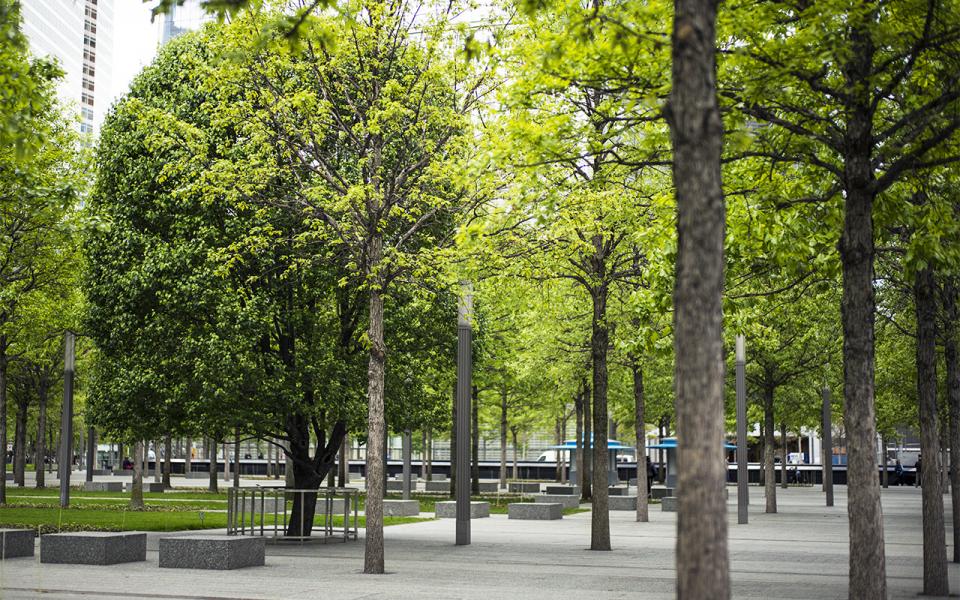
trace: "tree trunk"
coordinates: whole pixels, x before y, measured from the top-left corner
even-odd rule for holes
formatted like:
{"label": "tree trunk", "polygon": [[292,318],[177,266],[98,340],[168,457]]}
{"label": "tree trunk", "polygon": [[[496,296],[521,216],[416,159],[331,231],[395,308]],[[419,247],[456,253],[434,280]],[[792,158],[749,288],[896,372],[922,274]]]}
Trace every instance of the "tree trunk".
{"label": "tree trunk", "polygon": [[134,463],[130,505],[131,510],[144,510],[143,487],[143,466],[145,451],[143,441],[136,441],[134,447]]}
{"label": "tree trunk", "polygon": [[[611,551],[608,496],[609,492],[608,472],[609,468],[607,396],[608,377],[607,366],[607,353],[609,342],[609,334],[606,322],[607,291],[604,285],[593,293],[593,311],[591,345],[593,385],[593,428],[594,434],[593,455],[593,480],[591,520],[591,550]],[[597,276],[604,277],[601,261],[597,260],[598,268]],[[595,240],[595,247],[599,244]]]}
{"label": "tree trunk", "polygon": [[888,488],[889,486],[888,468],[887,447],[887,440],[886,436],[881,436],[881,444],[882,448],[881,459],[882,477],[881,479],[883,488]]}
{"label": "tree trunk", "polygon": [[950,278],[944,287],[945,334],[944,349],[946,376],[946,396],[948,405],[949,423],[950,471],[950,482],[953,534],[953,563],[960,563],[960,363],[958,359],[957,343],[958,331],[957,289],[954,280]]}
{"label": "tree trunk", "polygon": [[338,486],[342,488],[346,487],[349,483],[349,457],[348,459],[350,439],[348,435],[345,435],[341,444],[339,453]]}
{"label": "tree trunk", "polygon": [[167,434],[164,440],[164,450],[165,454],[164,459],[164,468],[162,480],[163,486],[166,489],[172,489],[171,480],[172,458],[172,440],[170,434]]}
{"label": "tree trunk", "polygon": [[594,437],[592,431],[592,388],[584,382],[583,388],[584,390],[583,398],[584,406],[584,432],[583,473],[580,480],[582,495],[582,499],[586,501],[592,501],[592,472]]}
{"label": "tree trunk", "polygon": [[[665,483],[666,473],[664,457],[665,452],[661,449],[658,449],[658,469],[657,476],[658,482],[661,486]],[[659,420],[658,432],[659,436],[659,443],[663,443],[663,439],[667,437],[669,429],[669,416],[662,416]]]}
{"label": "tree trunk", "polygon": [[506,489],[507,485],[507,431],[508,423],[507,418],[508,414],[507,393],[507,389],[505,385],[501,389],[500,420],[500,489]]}
{"label": "tree trunk", "polygon": [[48,387],[45,376],[41,376],[37,384],[38,400],[37,450],[37,458],[35,466],[36,478],[36,488],[45,488],[45,468],[47,448],[46,443],[47,413]]}
{"label": "tree trunk", "polygon": [[478,496],[480,492],[479,442],[479,413],[478,388],[474,385],[472,388],[472,420],[471,451],[472,455],[471,484],[471,493]]}
{"label": "tree trunk", "polygon": [[240,436],[239,427],[235,431],[235,436],[233,448],[234,461],[233,478],[233,488],[239,488],[240,484],[240,459],[241,461],[240,452],[241,454],[240,445]]}
{"label": "tree trunk", "polygon": [[[368,373],[368,418],[367,483],[364,570],[366,574],[384,574],[383,502],[384,494],[383,478],[385,473],[384,465],[383,446],[386,437],[384,403],[384,379],[386,355],[383,326],[383,300],[378,281],[370,285],[368,339],[370,347]],[[375,235],[368,254],[372,269],[378,269],[382,251],[382,240]]]}
{"label": "tree trunk", "polygon": [[787,477],[788,473],[787,468],[787,426],[785,421],[781,421],[780,429],[781,435],[781,487],[786,490],[788,486]]}
{"label": "tree trunk", "polygon": [[[557,450],[555,453],[555,482],[560,483],[562,480],[562,473],[563,471],[561,458],[562,454],[562,450]],[[555,420],[554,435],[555,446],[561,446],[563,441],[561,430],[561,420],[559,417]]]}
{"label": "tree trunk", "polygon": [[22,393],[16,402],[17,406],[17,413],[15,419],[14,452],[14,462],[13,466],[14,482],[18,487],[24,487],[25,483],[26,447],[26,435],[28,404],[28,396]]}
{"label": "tree trunk", "polygon": [[428,428],[426,434],[427,443],[426,458],[426,481],[432,481],[432,470],[433,448],[433,441],[432,430]]}
{"label": "tree trunk", "polygon": [[584,413],[583,392],[581,388],[575,397],[576,425],[575,458],[575,468],[577,475],[577,483],[581,488],[581,500],[585,499],[582,494],[583,487],[585,462],[584,457],[586,445],[584,439]]}
{"label": "tree trunk", "polygon": [[675,0],[672,46],[672,86],[667,111],[673,149],[673,179],[676,191],[678,246],[674,295],[675,407],[678,443],[677,522],[677,597],[685,600],[730,598],[730,588],[725,495],[725,464],[718,458],[724,438],[724,371],[722,333],[722,308],[725,208],[721,180],[722,125],[716,95],[715,31],[717,2],[706,0]]}
{"label": "tree trunk", "polygon": [[184,477],[188,477],[188,475],[191,471],[192,458],[193,446],[193,439],[187,436],[185,444],[184,469]]}
{"label": "tree trunk", "polygon": [[848,122],[844,142],[844,224],[839,246],[843,273],[841,311],[843,334],[844,396],[844,419],[847,441],[847,456],[849,539],[849,589],[851,598],[887,598],[883,527],[879,480],[876,473],[876,421],[874,396],[875,342],[874,328],[875,310],[875,294],[873,286],[874,236],[872,215],[874,175],[872,161],[873,143],[870,82],[874,50],[867,24],[853,22],[847,30],[853,45],[853,54],[843,68],[850,92],[845,99]]}
{"label": "tree trunk", "polygon": [[635,357],[631,362],[631,368],[633,379],[633,387],[635,406],[636,438],[637,490],[637,502],[636,521],[641,522],[649,522],[648,493],[648,486],[646,462],[645,413],[645,405],[643,375],[642,367]]}
{"label": "tree trunk", "polygon": [[217,442],[212,438],[208,438],[205,444],[209,454],[209,477],[208,490],[213,493],[218,493],[218,476],[217,453]]}
{"label": "tree trunk", "polygon": [[7,372],[8,360],[6,355],[7,343],[5,335],[0,335],[0,505],[6,504],[6,468],[7,456],[6,452],[7,444]]}
{"label": "tree trunk", "polygon": [[921,455],[926,458],[922,462],[922,510],[924,595],[947,596],[949,591],[940,473],[938,467],[939,434],[937,421],[936,318],[935,284],[933,271],[928,267],[917,272],[914,285],[917,331],[917,342],[916,355],[920,426]]}
{"label": "tree trunk", "polygon": [[775,466],[774,411],[773,405],[775,388],[768,386],[763,389],[764,417],[763,437],[764,441],[764,480],[766,503],[765,513],[777,513]]}
{"label": "tree trunk", "polygon": [[513,444],[513,464],[512,479],[517,480],[519,479],[518,463],[518,455],[519,451],[518,444],[518,431],[516,427],[511,427],[512,440]]}
{"label": "tree trunk", "polygon": [[457,474],[456,464],[457,452],[457,419],[458,413],[457,409],[456,384],[453,388],[451,416],[452,416],[451,424],[450,443],[449,455],[450,457],[449,481],[450,485],[449,490],[449,494],[451,498],[455,498],[455,490]]}

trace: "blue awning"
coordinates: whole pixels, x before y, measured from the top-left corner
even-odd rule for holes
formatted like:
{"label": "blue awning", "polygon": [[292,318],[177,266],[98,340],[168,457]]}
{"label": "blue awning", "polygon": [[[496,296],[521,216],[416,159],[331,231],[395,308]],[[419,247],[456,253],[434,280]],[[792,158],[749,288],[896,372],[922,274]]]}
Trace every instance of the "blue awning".
{"label": "blue awning", "polygon": [[[625,445],[621,442],[616,440],[608,440],[607,446],[608,450],[615,451],[613,450],[635,451],[634,447]],[[575,440],[567,440],[561,445],[550,446],[550,449],[559,450],[576,450],[577,445]],[[583,444],[589,448],[593,448],[593,441],[591,438],[590,444]]]}
{"label": "blue awning", "polygon": [[[677,438],[664,438],[661,443],[647,446],[650,449],[676,449],[678,445]],[[723,448],[727,450],[732,450],[736,449],[736,446],[724,441]]]}

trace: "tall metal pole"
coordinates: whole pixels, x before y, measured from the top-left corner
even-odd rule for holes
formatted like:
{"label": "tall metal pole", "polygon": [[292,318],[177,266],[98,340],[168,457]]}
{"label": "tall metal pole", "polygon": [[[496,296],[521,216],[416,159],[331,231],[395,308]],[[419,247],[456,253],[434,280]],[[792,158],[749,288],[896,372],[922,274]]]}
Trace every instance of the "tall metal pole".
{"label": "tall metal pole", "polygon": [[830,507],[834,506],[833,479],[832,461],[833,455],[830,388],[825,383],[822,392],[823,403],[822,406],[822,419],[823,423],[822,440],[823,481],[823,489],[826,495],[826,506]]}
{"label": "tall metal pole", "polygon": [[406,500],[410,499],[411,491],[411,479],[412,475],[411,462],[411,453],[412,437],[410,429],[405,429],[402,435],[402,452],[403,468],[402,475],[403,479],[402,486],[402,498]]}
{"label": "tall metal pole", "polygon": [[746,404],[745,369],[745,337],[739,334],[736,338],[736,406],[737,436],[737,447],[736,451],[737,463],[738,524],[748,524],[748,506],[749,502],[748,479]]}
{"label": "tall metal pole", "polygon": [[60,505],[64,508],[69,507],[70,481],[72,458],[72,447],[73,391],[75,360],[75,337],[73,332],[67,331],[65,335],[64,358],[64,375],[63,398],[61,429],[60,467]]}
{"label": "tall metal pole", "polygon": [[472,331],[471,324],[473,307],[472,288],[470,282],[462,282],[458,314],[457,388],[456,403],[456,479],[455,486],[456,508],[456,545],[469,545],[471,541],[470,500],[471,479],[470,474],[470,435],[472,364]]}

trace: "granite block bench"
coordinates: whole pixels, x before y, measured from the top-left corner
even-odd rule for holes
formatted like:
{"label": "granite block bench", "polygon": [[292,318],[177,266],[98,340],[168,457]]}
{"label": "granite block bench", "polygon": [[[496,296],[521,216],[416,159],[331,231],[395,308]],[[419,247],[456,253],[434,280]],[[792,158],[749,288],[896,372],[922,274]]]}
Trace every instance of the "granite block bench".
{"label": "granite block bench", "polygon": [[[435,503],[435,513],[437,518],[456,518],[456,501],[445,501]],[[474,501],[470,503],[470,519],[485,518],[490,516],[490,506],[489,502]]]}
{"label": "granite block bench", "polygon": [[539,495],[534,496],[535,503],[559,503],[564,509],[573,508],[578,508],[580,504],[580,497],[576,495],[560,494],[562,495],[550,494]]}
{"label": "granite block bench", "polygon": [[146,560],[146,534],[139,532],[74,532],[42,535],[40,545],[41,563],[107,565]]}
{"label": "granite block bench", "polygon": [[674,496],[674,489],[672,488],[660,486],[653,486],[650,491],[650,497],[653,499],[661,499],[668,496]]}
{"label": "granite block bench", "polygon": [[384,516],[401,517],[415,517],[419,515],[420,509],[419,500],[383,500],[383,512]]}
{"label": "granite block bench", "polygon": [[662,512],[677,512],[677,498],[673,496],[666,496],[661,499],[661,508]]}
{"label": "granite block bench", "polygon": [[[143,492],[158,493],[162,493],[165,489],[163,483],[155,482],[143,482],[142,487]],[[125,491],[132,492],[133,486],[133,482],[128,482],[124,484]]]}
{"label": "granite block bench", "polygon": [[481,481],[479,484],[479,493],[496,493],[499,489],[499,482],[485,482]]}
{"label": "granite block bench", "polygon": [[193,535],[189,536],[161,538],[159,542],[159,567],[166,568],[229,570],[264,565],[266,538],[255,536]]}
{"label": "granite block bench", "polygon": [[204,472],[200,471],[191,471],[186,473],[185,472],[185,477],[189,479],[209,479],[210,475],[209,471]]}
{"label": "granite block bench", "polygon": [[552,495],[571,495],[580,496],[581,492],[580,486],[574,485],[547,485],[545,488],[545,493]]}
{"label": "granite block bench", "polygon": [[34,531],[30,529],[0,529],[0,559],[20,557],[34,557]]}
{"label": "granite block bench", "polygon": [[450,492],[450,481],[426,481],[425,484],[425,491],[430,492]]}
{"label": "granite block bench", "polygon": [[124,492],[124,483],[119,481],[103,482],[95,482],[86,481],[84,484],[84,491],[107,492]]}
{"label": "granite block bench", "polygon": [[608,510],[627,511],[636,510],[637,504],[637,496],[610,496],[608,499]]}
{"label": "granite block bench", "polygon": [[[386,483],[386,491],[402,491],[403,487],[403,480],[388,480]],[[411,489],[416,489],[416,482],[411,480]]]}
{"label": "granite block bench", "polygon": [[556,503],[510,503],[508,506],[508,518],[522,520],[554,520],[562,518],[563,509],[563,505]]}
{"label": "granite block bench", "polygon": [[608,487],[608,497],[620,496],[624,496],[628,495],[628,488],[616,486],[611,486],[613,487]]}
{"label": "granite block bench", "polygon": [[512,482],[508,484],[509,492],[519,493],[536,494],[540,493],[541,484],[537,482]]}

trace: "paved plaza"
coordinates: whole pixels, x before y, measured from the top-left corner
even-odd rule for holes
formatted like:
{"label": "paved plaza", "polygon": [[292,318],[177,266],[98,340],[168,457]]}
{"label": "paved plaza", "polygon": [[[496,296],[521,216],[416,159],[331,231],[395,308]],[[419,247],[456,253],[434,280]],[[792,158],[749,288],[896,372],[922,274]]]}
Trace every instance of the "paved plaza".
{"label": "paved plaza", "polygon": [[[4,599],[142,598],[171,599],[362,599],[374,598],[445,599],[674,598],[675,515],[651,506],[651,523],[635,524],[632,512],[611,512],[612,552],[589,552],[590,514],[585,512],[554,521],[514,521],[500,515],[473,521],[473,545],[454,547],[454,521],[448,519],[386,528],[387,576],[362,576],[363,542],[268,546],[266,566],[227,572],[158,569],[158,538],[169,534],[149,534],[147,561],[103,567],[40,564],[38,558],[0,561],[0,597]],[[732,487],[729,505],[732,588],[735,598],[778,599],[847,598],[846,487],[836,487],[837,506],[826,510],[819,487],[778,490],[779,515],[763,515],[762,489],[750,488],[753,495],[749,526],[736,525],[736,496]],[[913,488],[891,488],[883,492],[890,598],[916,598],[922,584],[920,492]],[[950,565],[951,589],[960,592],[960,565]],[[949,516],[949,495],[944,499]]]}

